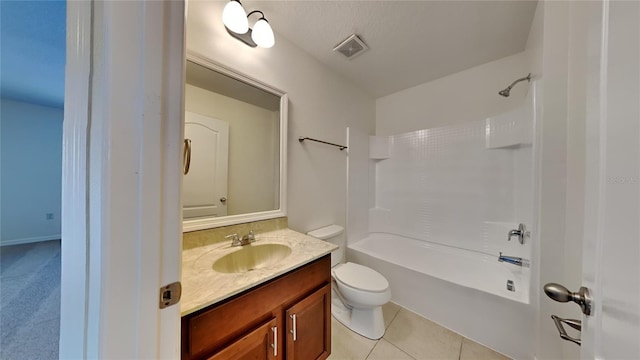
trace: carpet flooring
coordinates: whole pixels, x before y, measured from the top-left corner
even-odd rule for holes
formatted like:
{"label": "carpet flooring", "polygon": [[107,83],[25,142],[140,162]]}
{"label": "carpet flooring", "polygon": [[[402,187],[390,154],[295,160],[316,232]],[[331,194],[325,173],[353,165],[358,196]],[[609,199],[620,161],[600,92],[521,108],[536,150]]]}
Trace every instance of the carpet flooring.
{"label": "carpet flooring", "polygon": [[0,359],[7,360],[22,359],[26,360],[35,359],[39,360],[58,359],[58,350],[60,315],[60,240],[0,247]]}

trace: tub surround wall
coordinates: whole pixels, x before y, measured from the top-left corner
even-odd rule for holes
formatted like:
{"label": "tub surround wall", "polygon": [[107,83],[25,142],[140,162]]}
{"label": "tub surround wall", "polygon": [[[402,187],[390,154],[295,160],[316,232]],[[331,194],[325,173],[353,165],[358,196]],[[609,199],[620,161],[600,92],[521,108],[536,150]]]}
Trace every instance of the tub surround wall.
{"label": "tub surround wall", "polygon": [[431,129],[391,136],[390,145],[391,158],[377,162],[376,175],[376,207],[371,209],[370,232],[386,232],[467,249],[482,250],[483,221],[513,221],[513,155],[510,149],[485,150],[485,121],[476,121],[470,124]]}
{"label": "tub surround wall", "polygon": [[[388,158],[374,161],[375,171],[375,206],[370,209],[369,228],[371,232],[384,232],[498,256],[499,251],[528,258],[530,254],[530,240],[521,245],[516,239],[507,242],[507,233],[521,222],[532,228],[532,187],[530,178],[532,174],[532,157],[533,96],[528,96],[525,104],[516,109],[501,115],[468,123],[412,132],[388,137]],[[384,151],[372,145],[375,157],[380,158]],[[387,146],[380,136],[375,136],[377,147]]]}

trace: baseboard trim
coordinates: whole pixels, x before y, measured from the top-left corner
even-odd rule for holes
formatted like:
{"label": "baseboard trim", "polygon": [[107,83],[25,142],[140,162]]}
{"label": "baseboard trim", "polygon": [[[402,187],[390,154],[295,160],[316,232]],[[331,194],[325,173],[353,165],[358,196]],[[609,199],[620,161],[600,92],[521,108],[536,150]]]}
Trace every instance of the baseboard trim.
{"label": "baseboard trim", "polygon": [[53,240],[57,240],[61,239],[61,234],[56,234],[58,235],[52,235],[35,237],[18,239],[6,240],[0,240],[0,246],[4,246],[24,244],[38,242]]}

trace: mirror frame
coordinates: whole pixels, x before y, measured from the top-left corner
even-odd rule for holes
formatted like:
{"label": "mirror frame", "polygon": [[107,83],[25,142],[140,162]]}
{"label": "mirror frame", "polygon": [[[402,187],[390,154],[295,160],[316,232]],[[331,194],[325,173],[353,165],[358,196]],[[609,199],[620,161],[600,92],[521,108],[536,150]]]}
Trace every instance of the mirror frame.
{"label": "mirror frame", "polygon": [[[286,216],[287,194],[287,134],[288,112],[288,97],[286,93],[265,83],[220,64],[196,52],[187,50],[186,55],[186,61],[191,61],[197,64],[235,79],[280,97],[280,130],[279,135],[280,145],[279,154],[280,158],[279,169],[280,176],[279,193],[279,208],[274,210],[250,213],[198,219],[189,220],[183,218],[183,232],[188,232],[213,228],[224,226],[282,217]],[[184,127],[184,110],[183,112],[182,122]],[[184,90],[182,95],[185,96]]]}

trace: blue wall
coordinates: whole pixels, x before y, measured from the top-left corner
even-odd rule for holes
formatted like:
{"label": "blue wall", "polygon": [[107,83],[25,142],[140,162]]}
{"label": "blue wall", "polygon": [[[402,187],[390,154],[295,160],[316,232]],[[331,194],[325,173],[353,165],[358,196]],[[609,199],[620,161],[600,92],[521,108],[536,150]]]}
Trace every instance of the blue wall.
{"label": "blue wall", "polygon": [[[62,133],[63,113],[62,109],[37,105],[0,98],[0,244],[7,244],[60,238],[62,146]],[[53,213],[53,220],[46,220],[46,213]]]}
{"label": "blue wall", "polygon": [[53,107],[63,108],[64,92],[64,77],[66,46],[66,2],[57,0],[30,0],[14,1],[0,0],[0,97]]}

